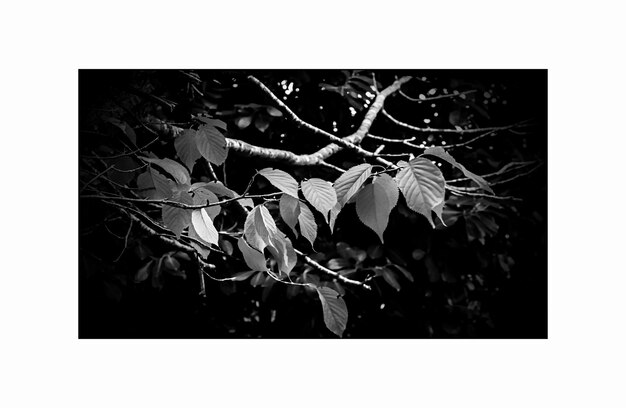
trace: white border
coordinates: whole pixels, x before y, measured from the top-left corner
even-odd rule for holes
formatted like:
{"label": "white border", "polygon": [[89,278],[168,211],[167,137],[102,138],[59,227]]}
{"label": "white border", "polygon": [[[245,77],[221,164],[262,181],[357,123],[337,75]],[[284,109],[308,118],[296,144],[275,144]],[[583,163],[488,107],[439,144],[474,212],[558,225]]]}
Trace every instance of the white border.
{"label": "white border", "polygon": [[[626,406],[623,393],[624,341],[623,293],[626,283],[621,253],[624,233],[622,165],[624,101],[623,24],[619,2],[597,1],[588,5],[557,2],[456,1],[425,4],[393,1],[249,2],[216,5],[205,2],[56,2],[8,3],[2,7],[3,58],[0,93],[4,147],[2,158],[4,243],[0,305],[2,312],[1,406],[189,406],[209,404],[215,406],[474,406],[487,407]],[[144,68],[252,68],[549,68],[549,340],[375,341],[77,341],[77,158],[77,68]]]}

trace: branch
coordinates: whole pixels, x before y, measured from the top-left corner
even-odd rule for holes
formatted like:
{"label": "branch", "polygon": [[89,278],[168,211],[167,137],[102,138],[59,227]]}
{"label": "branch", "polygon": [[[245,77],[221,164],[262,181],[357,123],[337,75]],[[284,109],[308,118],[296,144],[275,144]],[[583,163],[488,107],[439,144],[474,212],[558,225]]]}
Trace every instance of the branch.
{"label": "branch", "polygon": [[[411,125],[400,121],[392,116],[383,108],[382,113],[395,124],[406,128],[414,131],[426,133],[450,133],[459,134],[476,133],[483,132],[496,131],[508,129],[512,127],[518,126],[523,123],[528,122],[528,120],[512,125],[497,127],[478,128],[472,129],[455,129],[427,128],[423,128]],[[466,142],[462,145],[469,143],[470,142]]]}
{"label": "branch", "polygon": [[370,286],[362,282],[350,279],[342,275],[323,266],[299,250],[295,249],[295,252],[303,258],[306,263],[318,271],[331,276],[344,283],[350,284],[362,287],[368,290],[372,290]]}
{"label": "branch", "polygon": [[440,95],[431,97],[426,97],[423,99],[418,98],[414,98],[409,96],[401,90],[398,93],[407,99],[414,102],[425,102],[442,99],[454,97],[458,97],[464,99],[462,96],[473,93],[478,91],[476,90],[471,90],[458,93]]}
{"label": "branch", "polygon": [[247,198],[262,198],[275,196],[282,193],[278,192],[276,193],[272,193],[256,195],[245,195],[227,199],[212,203],[194,205],[190,205],[170,200],[158,200],[135,198],[130,198],[118,196],[87,195],[81,195],[80,198],[92,198],[106,200],[152,204],[157,204],[168,205],[179,208],[192,210],[205,208],[225,204]]}
{"label": "branch", "polygon": [[367,134],[374,120],[383,106],[385,98],[400,89],[401,85],[409,81],[412,77],[402,77],[386,88],[378,94],[366,114],[358,129],[352,134],[343,138],[340,138],[314,126],[302,120],[279,98],[266,86],[254,76],[250,76],[247,78],[258,86],[285,112],[288,117],[298,125],[307,129],[313,133],[324,137],[333,142],[309,156],[317,157],[322,160],[341,150],[343,148],[347,148],[358,153],[364,157],[373,158],[379,162],[388,166],[393,164],[379,157],[373,153],[356,146]]}

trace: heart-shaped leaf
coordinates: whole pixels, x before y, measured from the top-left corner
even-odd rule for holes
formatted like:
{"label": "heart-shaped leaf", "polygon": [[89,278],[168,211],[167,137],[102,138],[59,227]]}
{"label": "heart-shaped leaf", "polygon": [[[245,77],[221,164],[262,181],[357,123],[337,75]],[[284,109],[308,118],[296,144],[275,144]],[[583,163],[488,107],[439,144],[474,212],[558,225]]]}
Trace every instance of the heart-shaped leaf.
{"label": "heart-shaped leaf", "polygon": [[358,193],[356,201],[356,208],[357,214],[360,220],[377,234],[382,242],[384,242],[383,235],[388,223],[390,213],[397,203],[399,194],[397,185],[389,175],[383,174],[372,183],[366,186]]}

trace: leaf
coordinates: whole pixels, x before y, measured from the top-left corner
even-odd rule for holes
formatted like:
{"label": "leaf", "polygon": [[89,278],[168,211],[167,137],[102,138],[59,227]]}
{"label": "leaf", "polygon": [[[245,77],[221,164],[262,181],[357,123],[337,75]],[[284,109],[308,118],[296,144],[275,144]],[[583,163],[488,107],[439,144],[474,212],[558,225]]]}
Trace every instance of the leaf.
{"label": "leaf", "polygon": [[163,169],[167,173],[173,177],[179,184],[189,184],[190,180],[189,172],[187,170],[184,166],[177,162],[168,158],[162,159],[143,157],[139,157],[143,160],[156,165]]}
{"label": "leaf", "polygon": [[258,273],[252,278],[250,284],[252,285],[250,286],[256,287],[260,285],[264,282],[265,278],[265,277],[264,273],[260,272],[256,272]]}
{"label": "leaf", "polygon": [[391,211],[397,203],[399,194],[397,185],[389,175],[385,174],[375,179],[374,182],[368,185],[357,195],[356,206],[357,214],[361,222],[373,230],[379,237],[382,243],[384,241],[383,234],[387,226]]}
{"label": "leaf", "polygon": [[348,312],[347,307],[344,300],[340,297],[338,293],[332,289],[325,287],[316,287],[322,305],[324,321],[328,329],[341,338],[347,326]]}
{"label": "leaf", "polygon": [[185,129],[180,135],[176,137],[174,144],[177,155],[191,172],[195,163],[201,156],[200,152],[198,150],[196,142],[197,133],[196,130],[190,129]]}
{"label": "leaf", "polygon": [[493,194],[495,194],[488,183],[484,178],[473,173],[466,169],[463,165],[459,163],[448,153],[442,148],[442,147],[438,146],[429,148],[424,151],[423,155],[429,155],[437,157],[449,163],[455,167],[461,170],[464,175],[468,178],[474,181],[480,188]]}
{"label": "leaf", "polygon": [[242,205],[240,206],[246,207],[251,209],[254,207],[254,203],[252,199],[250,198],[244,198],[237,201]]}
{"label": "leaf", "polygon": [[351,247],[351,246],[344,242],[338,242],[336,245],[337,252],[344,258],[348,259],[352,259],[358,262],[363,262],[367,256],[367,252],[358,248]]}
{"label": "leaf", "polygon": [[[190,241],[190,245],[195,249],[202,258],[206,259],[210,255],[211,251],[208,247],[208,244],[200,244],[194,241]],[[203,242],[202,238],[198,234],[193,226],[193,222],[189,228],[188,233],[189,237],[199,241],[201,243]]]}
{"label": "leaf", "polygon": [[244,226],[244,236],[251,247],[261,252],[267,248],[273,256],[277,262],[281,271],[288,274],[296,264],[296,254],[290,240],[277,228],[275,223],[268,210],[262,205],[258,205],[247,216]]}
{"label": "leaf", "polygon": [[315,221],[314,214],[306,203],[302,203],[300,209],[300,213],[298,217],[301,232],[303,236],[310,242],[312,247],[313,247],[317,234],[317,225]]}
{"label": "leaf", "polygon": [[254,248],[262,252],[267,246],[271,244],[270,237],[275,235],[278,230],[274,221],[269,212],[264,205],[258,205],[251,210],[249,213],[244,224],[244,235],[248,243]]}
{"label": "leaf", "polygon": [[249,246],[243,237],[239,237],[237,244],[239,249],[242,253],[244,260],[248,267],[255,271],[266,271],[267,269],[265,256],[260,252]]}
{"label": "leaf", "polygon": [[230,198],[234,198],[239,195],[234,191],[225,186],[224,184],[219,181],[210,181],[212,182],[196,183],[191,185],[190,191],[194,191],[199,188],[204,188],[216,194],[216,195]]}
{"label": "leaf", "polygon": [[320,212],[321,212],[326,219],[329,212],[337,203],[337,196],[335,190],[329,182],[318,178],[313,178],[301,183],[302,192],[307,200]]}
{"label": "leaf", "polygon": [[163,199],[171,197],[174,193],[174,189],[176,185],[174,182],[168,179],[163,175],[158,172],[154,169],[150,168],[149,171],[153,185],[156,190],[154,197],[156,199]]}
{"label": "leaf", "polygon": [[223,164],[227,156],[228,151],[225,137],[215,127],[207,125],[203,125],[199,127],[196,139],[196,145],[201,155],[209,162],[218,165]]}
{"label": "leaf", "polygon": [[[204,188],[199,188],[194,191],[193,204],[198,205],[205,205],[208,203],[215,203],[219,201],[217,197],[214,193],[207,189],[203,187]],[[221,210],[221,205],[217,205],[204,208],[212,220],[219,214]]]}
{"label": "leaf", "polygon": [[281,111],[271,106],[267,106],[266,108],[269,115],[273,116],[274,117],[282,117],[283,115]]}
{"label": "leaf", "polygon": [[270,124],[266,117],[262,115],[258,115],[255,120],[255,126],[259,131],[264,132],[266,131]]}
{"label": "leaf", "polygon": [[241,117],[236,120],[236,124],[240,129],[244,129],[248,127],[251,123],[252,119],[252,116],[245,116]]}
{"label": "leaf", "polygon": [[296,264],[297,258],[291,242],[289,238],[278,229],[276,234],[270,237],[270,243],[267,247],[277,262],[280,271],[288,275]]}
{"label": "leaf", "polygon": [[269,168],[265,168],[257,172],[262,176],[266,178],[272,185],[285,193],[290,195],[295,198],[298,198],[298,184],[296,180],[290,175],[284,171],[276,169]]}
{"label": "leaf", "polygon": [[298,217],[300,214],[300,201],[288,194],[283,194],[280,199],[279,204],[279,208],[280,214],[283,220],[291,229],[296,237],[298,237],[298,233],[296,229],[296,225],[298,221]]}
{"label": "leaf", "polygon": [[403,266],[395,264],[392,265],[394,267],[402,273],[410,282],[414,282],[414,280],[413,276],[410,271],[403,267]]}
{"label": "leaf", "polygon": [[443,218],[443,210],[445,203],[443,200],[442,202],[434,207],[433,206],[433,211],[437,216],[443,225],[443,226],[447,226],[446,223]]}
{"label": "leaf", "polygon": [[336,192],[338,203],[342,206],[358,191],[371,174],[372,166],[366,163],[355,166],[349,169],[336,180],[334,184],[334,188]]}
{"label": "leaf", "polygon": [[137,144],[136,141],[136,134],[133,128],[125,122],[121,121],[116,118],[108,118],[105,120],[120,129],[136,147]]}
{"label": "leaf", "polygon": [[335,270],[339,270],[352,266],[352,264],[349,260],[342,258],[333,258],[328,261],[326,265],[328,269]]}
{"label": "leaf", "polygon": [[[185,209],[164,204],[162,207],[162,218],[166,227],[176,234],[179,239],[182,232],[191,222],[191,210]],[[186,204],[193,204],[193,201],[191,197],[188,193],[181,193],[175,201]]]}
{"label": "leaf", "polygon": [[333,233],[334,228],[336,221],[337,218],[341,209],[341,207],[338,202],[330,211],[329,213],[328,222],[330,229],[331,233]]}
{"label": "leaf", "polygon": [[400,190],[403,194],[409,208],[425,216],[434,228],[431,212],[435,206],[444,201],[445,195],[445,181],[438,167],[433,164],[430,160],[419,157],[410,161],[407,166],[399,171],[395,179]]}
{"label": "leaf", "polygon": [[397,279],[395,273],[388,269],[387,268],[383,268],[381,272],[384,280],[397,291],[401,291],[401,287]]}
{"label": "leaf", "polygon": [[150,271],[150,270],[153,266],[155,260],[151,260],[147,263],[136,272],[134,278],[134,282],[139,283],[144,281],[148,278]]}
{"label": "leaf", "polygon": [[192,225],[195,231],[200,238],[204,241],[208,243],[218,245],[218,233],[211,219],[205,209],[200,209],[198,210],[193,210],[191,215]]}
{"label": "leaf", "polygon": [[412,251],[412,258],[418,261],[424,258],[425,254],[426,254],[424,250],[420,249],[416,249]]}
{"label": "leaf", "polygon": [[197,119],[210,126],[220,128],[226,131],[227,127],[226,123],[221,120],[217,119],[210,118],[205,116],[198,116]]}

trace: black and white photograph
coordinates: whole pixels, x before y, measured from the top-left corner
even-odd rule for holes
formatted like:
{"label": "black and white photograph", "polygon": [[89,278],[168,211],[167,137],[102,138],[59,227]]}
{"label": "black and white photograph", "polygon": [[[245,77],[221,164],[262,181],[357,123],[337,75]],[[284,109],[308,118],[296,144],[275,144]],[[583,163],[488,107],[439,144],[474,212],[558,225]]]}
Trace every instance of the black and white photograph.
{"label": "black and white photograph", "polygon": [[625,407],[623,368],[626,364],[624,312],[623,199],[625,60],[621,51],[626,32],[619,2],[472,1],[418,2],[397,1],[231,2],[112,0],[107,3],[33,0],[0,5],[3,58],[0,79],[2,123],[2,234],[0,301],[0,407],[170,408],[175,407],[373,407],[484,408]]}
{"label": "black and white photograph", "polygon": [[378,70],[356,69],[316,70],[177,70],[80,70],[79,75],[79,334],[84,338],[547,338],[547,70]]}

